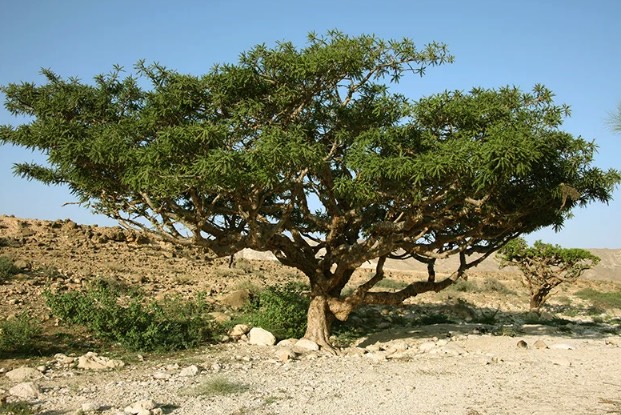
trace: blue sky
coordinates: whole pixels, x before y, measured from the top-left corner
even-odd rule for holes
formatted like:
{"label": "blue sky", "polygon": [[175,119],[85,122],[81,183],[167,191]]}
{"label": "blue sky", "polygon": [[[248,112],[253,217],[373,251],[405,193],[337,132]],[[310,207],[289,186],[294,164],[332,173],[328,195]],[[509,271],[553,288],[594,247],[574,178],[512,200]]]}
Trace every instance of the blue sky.
{"label": "blue sky", "polygon": [[[99,73],[109,72],[115,63],[130,69],[140,59],[159,63],[182,72],[200,74],[208,71],[213,64],[236,61],[240,53],[259,43],[271,44],[279,40],[290,40],[302,46],[309,31],[321,33],[335,28],[349,34],[373,33],[382,38],[412,38],[419,46],[434,40],[447,43],[456,60],[452,65],[430,69],[424,78],[406,78],[399,88],[413,99],[445,90],[514,85],[526,90],[540,82],[555,92],[557,102],[571,105],[573,115],[563,124],[566,131],[596,141],[600,149],[594,164],[602,168],[621,168],[621,135],[612,132],[606,120],[621,101],[621,0],[539,0],[501,1],[491,0],[349,1],[343,0],[289,1],[164,1],[4,0],[0,14],[0,84],[25,81],[43,82],[39,68],[50,68],[63,76],[76,76],[86,82]],[[14,177],[11,171],[12,163],[27,161],[44,161],[39,154],[11,146],[0,146],[0,213],[29,218],[49,219],[70,218],[79,223],[109,225],[115,223],[104,217],[92,215],[87,208],[69,204],[75,200],[66,188],[46,186]],[[531,241],[538,239],[568,247],[621,248],[621,189],[616,189],[614,201],[608,205],[596,204],[575,211],[575,216],[559,234],[547,229],[527,237]],[[1,107],[0,124],[18,123]]]}

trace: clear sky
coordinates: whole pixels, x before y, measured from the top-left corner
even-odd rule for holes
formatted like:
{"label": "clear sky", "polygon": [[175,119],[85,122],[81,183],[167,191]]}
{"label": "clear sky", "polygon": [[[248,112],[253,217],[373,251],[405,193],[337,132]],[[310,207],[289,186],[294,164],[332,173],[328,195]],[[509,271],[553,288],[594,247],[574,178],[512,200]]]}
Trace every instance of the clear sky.
{"label": "clear sky", "polygon": [[[64,77],[73,76],[90,82],[95,75],[109,72],[116,63],[130,70],[139,59],[159,63],[184,73],[203,74],[214,64],[237,61],[239,53],[259,43],[271,44],[279,40],[290,40],[302,47],[308,33],[338,29],[348,34],[373,33],[382,38],[410,38],[420,45],[434,40],[447,43],[456,60],[455,64],[430,69],[424,78],[410,77],[399,86],[412,99],[446,90],[515,85],[527,91],[538,82],[555,91],[557,102],[571,105],[573,115],[563,124],[566,131],[596,142],[600,149],[594,164],[602,168],[621,168],[621,135],[611,132],[607,119],[621,101],[621,0],[615,0],[408,0],[317,0],[313,1],[277,0],[250,1],[212,0],[195,1],[127,0],[88,1],[84,0],[0,0],[0,84],[25,81],[43,82],[40,67],[50,68]],[[11,170],[13,162],[43,161],[40,154],[10,146],[0,146],[0,213],[26,218],[53,219],[69,218],[83,224],[113,225],[113,220],[94,215],[86,208],[70,204],[74,199],[66,188],[46,186],[14,177]],[[621,189],[617,189],[610,205],[594,204],[585,209],[578,209],[560,233],[544,230],[527,237],[570,247],[597,248],[621,248]],[[0,124],[15,124],[19,122],[1,107]]]}

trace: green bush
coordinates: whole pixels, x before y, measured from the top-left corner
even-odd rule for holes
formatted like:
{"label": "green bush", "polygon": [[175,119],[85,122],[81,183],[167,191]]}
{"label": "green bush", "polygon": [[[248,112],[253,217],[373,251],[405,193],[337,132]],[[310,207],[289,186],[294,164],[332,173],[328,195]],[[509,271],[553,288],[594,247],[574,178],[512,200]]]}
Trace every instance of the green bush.
{"label": "green bush", "polygon": [[169,297],[159,302],[146,302],[140,293],[134,292],[124,296],[118,288],[105,283],[100,283],[83,292],[76,291],[56,294],[47,291],[44,295],[47,303],[54,314],[69,323],[83,325],[99,338],[117,342],[127,349],[142,351],[166,351],[193,348],[210,339],[216,328],[215,324],[207,314],[210,310],[203,297],[198,296],[193,300],[184,300],[177,297]]}
{"label": "green bush", "polygon": [[27,402],[23,401],[13,402],[4,402],[0,401],[0,414],[5,415],[32,415],[36,413],[32,408],[31,404]]}
{"label": "green bush", "polygon": [[16,316],[0,323],[0,352],[11,353],[15,353],[32,352],[36,347],[37,340],[42,330],[40,324],[25,311]]}
{"label": "green bush", "polygon": [[260,327],[271,332],[275,336],[280,339],[291,338],[299,338],[303,336],[306,330],[307,314],[308,308],[310,304],[310,298],[303,293],[308,289],[303,284],[295,283],[289,283],[283,286],[268,287],[260,292],[252,298],[248,306],[243,310],[246,321],[250,324],[256,327]]}
{"label": "green bush", "polygon": [[9,258],[4,256],[0,256],[0,281],[9,279],[10,278],[19,272],[19,268],[15,266],[13,261]]}
{"label": "green bush", "polygon": [[607,309],[616,308],[621,309],[621,291],[603,292],[589,288],[577,291],[575,295],[580,298],[586,300],[590,301],[595,307],[603,309]]}

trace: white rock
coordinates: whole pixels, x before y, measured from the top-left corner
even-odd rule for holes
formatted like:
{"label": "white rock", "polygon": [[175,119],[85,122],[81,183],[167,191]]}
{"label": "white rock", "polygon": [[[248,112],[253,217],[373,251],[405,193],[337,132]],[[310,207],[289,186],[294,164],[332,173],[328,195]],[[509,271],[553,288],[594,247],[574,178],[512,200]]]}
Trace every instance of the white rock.
{"label": "white rock", "polygon": [[250,331],[250,327],[248,325],[244,324],[237,324],[229,331],[228,335],[234,338],[237,338],[248,333]]}
{"label": "white rock", "polygon": [[153,378],[155,379],[166,380],[171,378],[171,375],[168,373],[158,371],[153,374]]}
{"label": "white rock", "polygon": [[442,347],[442,351],[447,354],[450,355],[454,356],[458,356],[467,354],[467,352],[464,348],[457,344],[452,343],[446,345]]}
{"label": "white rock", "polygon": [[78,358],[78,363],[77,367],[82,369],[93,370],[111,369],[123,367],[125,364],[120,360],[116,360],[107,358],[102,356],[98,356],[98,354],[93,352],[88,352],[88,353]]}
{"label": "white rock", "polygon": [[27,400],[32,400],[38,398],[41,393],[39,386],[32,382],[26,382],[24,383],[20,383],[9,389],[9,394],[16,397]]}
{"label": "white rock", "polygon": [[187,377],[192,377],[197,375],[200,373],[200,369],[195,365],[191,365],[181,370],[181,371],[178,376]]}
{"label": "white rock", "polygon": [[139,415],[150,415],[152,410],[156,408],[155,402],[150,399],[138,401],[129,406],[124,409],[124,412],[128,414]]}
{"label": "white rock", "polygon": [[40,371],[33,368],[25,367],[20,367],[6,373],[6,376],[13,381],[18,382],[22,382],[35,380],[39,379],[43,377],[43,375]]}
{"label": "white rock", "polygon": [[313,341],[305,338],[303,338],[299,340],[294,345],[296,349],[301,349],[305,351],[316,351],[320,349],[319,345]]}
{"label": "white rock", "polygon": [[259,327],[255,327],[250,330],[249,335],[249,343],[255,345],[262,345],[271,346],[276,344],[276,339],[274,335],[268,331]]}
{"label": "white rock", "polygon": [[277,344],[278,347],[293,347],[298,340],[296,339],[286,339],[279,341]]}

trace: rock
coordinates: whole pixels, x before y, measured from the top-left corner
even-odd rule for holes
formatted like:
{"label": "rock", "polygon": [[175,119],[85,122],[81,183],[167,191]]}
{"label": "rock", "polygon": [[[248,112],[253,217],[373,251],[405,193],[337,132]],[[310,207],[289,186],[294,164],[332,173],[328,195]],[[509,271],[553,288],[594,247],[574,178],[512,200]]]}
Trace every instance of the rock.
{"label": "rock", "polygon": [[528,343],[523,340],[521,340],[517,342],[517,347],[523,349],[528,349]]}
{"label": "rock", "polygon": [[21,367],[10,371],[6,373],[6,376],[13,381],[18,382],[23,382],[37,380],[43,377],[43,375],[40,371],[33,368],[25,367]]}
{"label": "rock", "polygon": [[41,393],[39,386],[32,382],[26,382],[24,383],[20,383],[9,389],[9,394],[16,397],[26,400],[33,400],[38,398]]}
{"label": "rock", "polygon": [[296,353],[292,350],[288,348],[284,347],[277,349],[276,353],[275,354],[279,361],[283,362],[287,362],[291,360],[296,358]]}
{"label": "rock", "polygon": [[230,307],[237,310],[240,309],[246,305],[250,298],[250,291],[247,289],[243,289],[234,291],[225,296],[220,300],[222,304]]}
{"label": "rock", "polygon": [[319,345],[313,341],[308,339],[302,338],[296,342],[294,346],[294,350],[301,350],[302,352],[311,351],[316,351],[320,349]]}
{"label": "rock", "polygon": [[248,335],[250,344],[271,346],[276,344],[276,339],[274,335],[268,331],[258,327],[256,327],[251,329]]}
{"label": "rock", "polygon": [[250,327],[248,325],[244,324],[237,324],[230,330],[228,334],[230,337],[239,339],[242,336],[246,334],[250,331]]}
{"label": "rock", "polygon": [[96,402],[85,402],[87,403],[83,403],[81,407],[81,411],[84,413],[94,412],[98,412],[103,410],[104,406]]}
{"label": "rock", "polygon": [[195,365],[191,365],[181,370],[181,371],[178,376],[187,377],[192,377],[197,375],[200,373],[200,369]]}
{"label": "rock", "polygon": [[139,415],[151,415],[154,411],[156,409],[156,405],[154,401],[150,399],[138,401],[127,407],[123,410],[126,414]]}
{"label": "rock", "polygon": [[76,358],[67,356],[61,353],[59,353],[53,356],[56,360],[57,364],[64,366],[67,365],[71,365],[75,363]]}
{"label": "rock", "polygon": [[78,357],[78,363],[77,367],[82,369],[91,370],[116,369],[117,368],[124,367],[125,363],[120,360],[115,360],[100,356],[96,353],[92,352],[88,352],[83,356]]}
{"label": "rock", "polygon": [[169,373],[161,372],[158,371],[153,374],[153,378],[156,379],[163,380],[167,380],[171,378],[171,376]]}
{"label": "rock", "polygon": [[540,340],[540,339],[536,341],[533,346],[537,349],[547,349],[548,347],[546,343],[542,340]]}
{"label": "rock", "polygon": [[442,350],[445,354],[453,356],[457,356],[466,355],[467,351],[461,346],[457,344],[453,343],[449,344],[445,345],[447,346],[442,347]]}
{"label": "rock", "polygon": [[287,347],[292,348],[298,340],[296,339],[286,339],[278,342],[277,345],[279,347]]}

